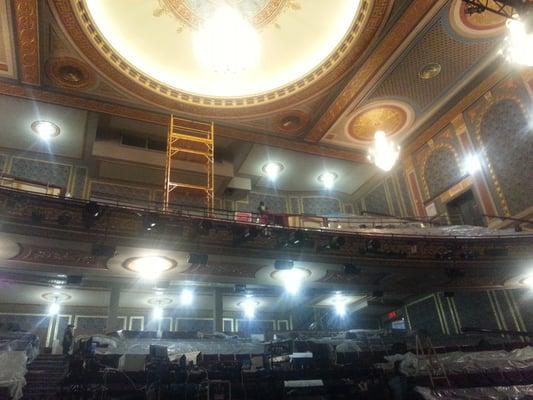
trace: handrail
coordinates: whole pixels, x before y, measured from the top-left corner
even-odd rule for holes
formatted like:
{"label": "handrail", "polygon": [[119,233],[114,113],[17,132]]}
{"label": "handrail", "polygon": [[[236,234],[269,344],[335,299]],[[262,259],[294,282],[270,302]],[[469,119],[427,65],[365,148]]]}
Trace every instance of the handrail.
{"label": "handrail", "polygon": [[[331,228],[327,226],[315,227],[300,227],[275,223],[292,216],[298,216],[302,218],[309,218],[322,219],[326,222],[332,220],[346,225],[350,222],[362,225],[365,220],[358,217],[334,217],[306,214],[277,214],[273,213],[263,214],[245,211],[241,213],[250,217],[245,220],[236,218],[239,211],[220,209],[209,210],[203,207],[175,203],[171,203],[167,211],[162,210],[163,203],[155,201],[147,202],[159,206],[149,208],[135,205],[131,202],[121,203],[117,201],[98,200],[94,200],[104,206],[111,206],[140,215],[151,213],[180,217],[185,217],[230,223],[238,225],[247,225],[261,227],[269,226],[276,229],[285,229],[289,231],[303,230],[335,234],[354,235],[373,238],[422,239],[434,239],[441,240],[445,239],[466,240],[483,240],[529,238],[533,239],[533,234],[528,232],[511,232],[503,234],[491,234],[476,236],[468,236],[457,234],[448,234],[444,232],[440,234],[429,233],[423,234],[385,231],[381,228],[373,228],[374,231],[364,228],[350,230]],[[9,192],[22,194],[28,197],[38,198],[47,201],[61,201],[84,206],[92,200],[71,198],[37,193],[31,193],[21,190],[9,188],[0,188],[0,192]],[[265,222],[265,215],[273,218]],[[376,225],[376,219],[368,220]]]}

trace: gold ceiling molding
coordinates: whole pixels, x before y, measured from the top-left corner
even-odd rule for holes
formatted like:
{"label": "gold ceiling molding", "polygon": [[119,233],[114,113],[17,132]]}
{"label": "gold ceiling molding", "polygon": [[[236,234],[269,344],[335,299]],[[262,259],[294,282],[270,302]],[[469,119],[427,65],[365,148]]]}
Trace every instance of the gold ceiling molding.
{"label": "gold ceiling molding", "polygon": [[[490,12],[475,13],[471,15],[466,14],[465,9],[466,4],[461,0],[455,0],[450,7],[449,18],[450,24],[454,31],[460,35],[467,38],[476,39],[492,37],[500,35],[505,31],[506,18]],[[488,5],[494,9],[501,7],[492,0],[488,0]]]}
{"label": "gold ceiling molding", "polygon": [[386,36],[359,69],[352,77],[346,86],[306,136],[305,140],[309,142],[317,142],[321,140],[346,109],[352,104],[353,100],[375,76],[381,67],[386,63],[397,48],[399,48],[406,39],[436,4],[438,7],[440,3],[433,0],[415,0],[404,13]]}
{"label": "gold ceiling molding", "polygon": [[39,37],[38,8],[38,0],[22,0],[20,1],[15,1],[14,11],[16,24],[18,56],[19,60],[19,72],[21,82],[33,85],[40,85]]}
{"label": "gold ceiling molding", "polygon": [[83,0],[49,0],[53,13],[70,39],[78,49],[97,70],[116,84],[144,101],[163,108],[211,118],[237,118],[264,115],[310,99],[334,85],[352,66],[368,47],[389,14],[392,3],[388,0],[362,0],[359,14],[355,19],[350,32],[345,37],[343,41],[324,62],[304,77],[288,85],[266,93],[245,97],[225,98],[201,96],[179,91],[154,80],[138,71],[118,55],[106,42],[94,25],[86,8]]}
{"label": "gold ceiling molding", "polygon": [[355,114],[349,122],[347,128],[347,132],[350,137],[358,141],[365,141],[370,142],[374,140],[375,131],[381,131],[386,132],[387,136],[391,136],[397,133],[404,128],[409,123],[409,119],[407,113],[403,108],[392,103],[390,104],[376,105]]}
{"label": "gold ceiling molding", "polygon": [[[301,9],[300,4],[294,0],[256,0],[254,3],[258,6],[256,14],[246,16],[254,27],[259,29],[275,21],[278,16],[285,10],[289,8],[294,10]],[[166,13],[171,14],[180,22],[184,25],[197,30],[203,21],[202,16],[198,14],[198,10],[191,8],[187,0],[159,0],[159,8],[154,11],[154,16],[160,16]],[[246,1],[239,0],[232,2],[237,8]],[[207,4],[215,7],[218,2],[211,2],[207,0]]]}
{"label": "gold ceiling molding", "polygon": [[[156,124],[164,126],[168,126],[169,115],[143,110],[136,108],[70,95],[38,89],[0,81],[0,94],[81,109],[96,112],[118,116],[134,120]],[[262,144],[310,154],[362,163],[369,163],[364,153],[351,150],[346,150],[288,139],[284,137],[262,134],[232,127],[221,126],[217,124],[216,129],[217,135],[228,138]]]}
{"label": "gold ceiling molding", "polygon": [[96,86],[97,78],[95,73],[86,63],[71,57],[54,57],[47,60],[45,68],[47,76],[58,86],[73,89],[84,89]]}

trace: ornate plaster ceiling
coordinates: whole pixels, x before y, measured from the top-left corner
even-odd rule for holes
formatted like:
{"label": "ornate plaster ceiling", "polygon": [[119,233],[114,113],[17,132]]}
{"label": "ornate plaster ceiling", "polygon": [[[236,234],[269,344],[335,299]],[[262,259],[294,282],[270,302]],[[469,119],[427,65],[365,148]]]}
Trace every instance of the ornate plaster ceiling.
{"label": "ornate plaster ceiling", "polygon": [[[72,42],[90,63],[104,76],[145,101],[170,109],[216,117],[234,116],[243,117],[243,109],[252,111],[249,115],[265,114],[311,98],[336,83],[361,55],[375,36],[390,8],[389,0],[350,0],[301,2],[297,0],[232,0],[227,2],[239,9],[257,30],[261,45],[261,57],[257,66],[228,76],[202,68],[194,54],[194,35],[205,16],[209,16],[220,1],[174,0],[155,0],[132,3],[127,0],[108,1],[100,0],[55,0],[52,4],[55,14]],[[288,131],[300,128],[289,126]]]}

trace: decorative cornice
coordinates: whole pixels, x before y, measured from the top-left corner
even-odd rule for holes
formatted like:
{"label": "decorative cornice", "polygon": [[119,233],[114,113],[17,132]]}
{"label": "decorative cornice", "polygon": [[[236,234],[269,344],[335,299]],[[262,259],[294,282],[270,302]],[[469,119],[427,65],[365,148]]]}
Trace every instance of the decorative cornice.
{"label": "decorative cornice", "polygon": [[277,90],[255,96],[234,98],[209,98],[181,92],[153,80],[138,71],[126,62],[109,47],[92,24],[82,1],[52,0],[50,2],[54,14],[73,43],[78,49],[97,70],[116,84],[144,101],[167,109],[210,118],[242,118],[244,114],[249,117],[263,115],[289,107],[313,97],[326,90],[336,83],[352,66],[368,47],[381,27],[390,11],[391,2],[387,0],[365,0],[361,7],[366,13],[357,17],[350,32],[346,35],[345,40],[323,63],[305,77]]}
{"label": "decorative cornice", "polygon": [[100,261],[99,257],[93,256],[89,252],[70,248],[59,248],[26,244],[21,244],[21,250],[19,254],[10,260],[20,261],[37,264],[55,265],[72,267],[89,268],[105,269],[105,263]]}
{"label": "decorative cornice", "polygon": [[381,67],[389,60],[391,55],[406,39],[436,3],[434,0],[415,0],[409,7],[376,49],[373,52],[357,72],[350,80],[346,86],[306,136],[305,140],[311,142],[316,142],[320,141],[331,127],[351,104],[354,98],[375,76]]}
{"label": "decorative cornice", "polygon": [[[50,103],[118,116],[144,122],[167,126],[169,116],[163,114],[96,100],[23,86],[0,81],[0,94]],[[282,137],[262,134],[237,128],[215,124],[216,134],[223,137],[267,145],[310,154],[362,163],[369,163],[364,153],[351,150],[346,150],[293,140]]]}
{"label": "decorative cornice", "polygon": [[38,6],[38,0],[18,0],[14,2],[14,11],[16,23],[17,47],[18,46],[20,78],[21,82],[33,85],[40,85],[40,71],[39,48]]}
{"label": "decorative cornice", "polygon": [[254,279],[256,277],[256,273],[261,269],[265,267],[265,265],[237,263],[227,263],[220,262],[212,264],[210,263],[207,265],[192,265],[182,274],[217,276],[223,276]]}

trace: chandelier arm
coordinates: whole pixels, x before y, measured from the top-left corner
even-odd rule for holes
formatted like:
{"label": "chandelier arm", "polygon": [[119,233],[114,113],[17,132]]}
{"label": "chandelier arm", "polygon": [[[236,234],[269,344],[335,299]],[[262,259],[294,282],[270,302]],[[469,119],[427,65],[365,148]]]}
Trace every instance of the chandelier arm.
{"label": "chandelier arm", "polygon": [[[499,15],[508,19],[512,19],[517,20],[516,13],[515,9],[510,5],[502,1],[493,0],[498,7],[499,8],[494,8],[488,5],[488,0],[483,1],[479,0],[461,0],[467,5],[472,6],[466,10],[471,14],[476,13],[481,13],[487,11]],[[506,11],[510,8],[510,12]]]}

